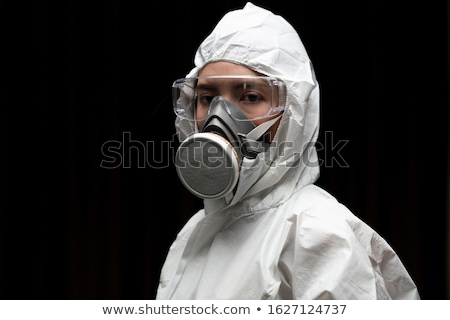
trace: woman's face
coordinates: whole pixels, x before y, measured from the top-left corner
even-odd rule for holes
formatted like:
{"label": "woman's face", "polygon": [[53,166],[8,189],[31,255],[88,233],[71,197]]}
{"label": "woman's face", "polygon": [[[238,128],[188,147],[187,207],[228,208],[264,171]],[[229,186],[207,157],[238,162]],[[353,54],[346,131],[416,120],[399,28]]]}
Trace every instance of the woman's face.
{"label": "woman's face", "polygon": [[[272,103],[272,93],[269,86],[259,85],[257,80],[248,85],[242,86],[238,80],[233,78],[225,79],[216,79],[200,78],[197,85],[197,102],[196,115],[197,119],[203,119],[207,114],[211,100],[216,96],[220,96],[236,105],[246,114],[248,118],[255,118],[264,114],[270,107]],[[200,72],[198,76],[209,76],[226,75],[231,76],[235,75],[264,76],[244,66],[226,62],[215,62],[207,64]],[[279,120],[269,129],[271,141],[278,127]],[[251,120],[256,126],[273,118],[272,116],[267,118]],[[200,129],[202,123],[201,120],[197,122]]]}

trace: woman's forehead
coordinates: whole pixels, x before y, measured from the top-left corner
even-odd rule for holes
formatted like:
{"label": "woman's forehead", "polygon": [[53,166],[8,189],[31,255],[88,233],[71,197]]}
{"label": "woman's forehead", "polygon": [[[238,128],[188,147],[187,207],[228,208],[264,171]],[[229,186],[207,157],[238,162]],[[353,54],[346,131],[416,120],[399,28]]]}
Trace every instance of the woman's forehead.
{"label": "woman's forehead", "polygon": [[251,75],[255,76],[262,75],[250,69],[245,66],[229,62],[220,61],[218,62],[213,62],[206,65],[200,70],[199,75],[200,76],[223,75]]}

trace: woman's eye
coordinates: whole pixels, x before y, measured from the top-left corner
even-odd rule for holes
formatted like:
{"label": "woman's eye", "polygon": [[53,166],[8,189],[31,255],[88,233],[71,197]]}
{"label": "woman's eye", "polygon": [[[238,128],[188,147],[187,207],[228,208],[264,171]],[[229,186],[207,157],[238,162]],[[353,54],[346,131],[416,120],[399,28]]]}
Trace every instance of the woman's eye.
{"label": "woman's eye", "polygon": [[261,99],[260,95],[254,94],[247,94],[245,95],[244,95],[242,100],[246,102],[257,102],[261,100]]}
{"label": "woman's eye", "polygon": [[211,102],[213,98],[213,96],[211,95],[202,95],[200,98],[200,102],[203,104],[209,105]]}

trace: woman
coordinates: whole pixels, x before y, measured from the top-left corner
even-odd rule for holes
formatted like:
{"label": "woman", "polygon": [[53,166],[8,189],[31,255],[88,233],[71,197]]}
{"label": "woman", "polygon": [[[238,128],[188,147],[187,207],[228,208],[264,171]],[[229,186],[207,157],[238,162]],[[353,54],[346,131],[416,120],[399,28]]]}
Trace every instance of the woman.
{"label": "woman", "polygon": [[[171,247],[161,273],[156,299],[419,299],[417,288],[397,255],[383,238],[329,194],[314,184],[319,176],[319,166],[315,145],[319,128],[319,89],[311,62],[297,33],[285,19],[251,3],[247,3],[243,9],[228,12],[198,48],[195,58],[195,66],[186,77],[174,83],[174,100],[177,132],[182,143],[180,147],[177,168],[181,180],[195,194],[204,199],[204,207],[191,218],[180,232]],[[216,165],[219,158],[208,154],[207,145],[213,145],[230,164],[222,167]],[[202,158],[198,163],[192,160],[200,154]],[[201,143],[193,148],[194,140]]]}

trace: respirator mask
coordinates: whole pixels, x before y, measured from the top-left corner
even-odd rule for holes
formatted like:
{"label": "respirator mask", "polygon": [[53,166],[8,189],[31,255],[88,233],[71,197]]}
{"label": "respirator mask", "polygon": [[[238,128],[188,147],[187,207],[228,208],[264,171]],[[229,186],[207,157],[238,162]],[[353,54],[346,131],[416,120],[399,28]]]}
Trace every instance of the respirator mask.
{"label": "respirator mask", "polygon": [[271,138],[267,136],[268,130],[280,118],[285,106],[286,94],[285,86],[282,81],[272,77],[258,76],[234,76],[201,76],[176,80],[173,84],[173,101],[175,114],[183,121],[188,121],[193,130],[191,134],[181,142],[176,154],[175,163],[178,176],[185,187],[193,194],[204,199],[217,199],[231,196],[238,182],[241,163],[243,158],[255,159],[259,152],[265,152],[269,147]]}

